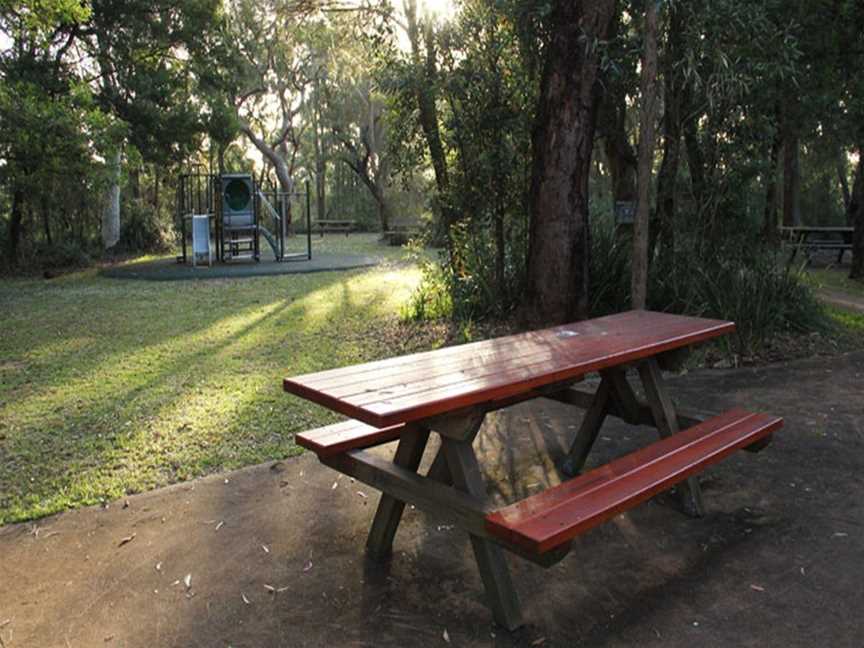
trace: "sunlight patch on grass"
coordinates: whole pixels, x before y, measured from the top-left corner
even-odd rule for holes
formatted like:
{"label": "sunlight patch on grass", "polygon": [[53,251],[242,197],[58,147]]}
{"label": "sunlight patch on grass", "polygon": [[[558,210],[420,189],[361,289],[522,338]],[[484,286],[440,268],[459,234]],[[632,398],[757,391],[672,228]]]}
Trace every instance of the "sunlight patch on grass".
{"label": "sunlight patch on grass", "polygon": [[96,503],[211,472],[288,456],[299,451],[292,440],[295,432],[337,420],[333,413],[281,391],[284,376],[369,360],[399,351],[376,341],[420,280],[419,270],[409,265],[344,272],[211,281],[151,282],[113,280],[85,274],[53,281],[11,280],[0,286],[0,326],[5,333],[0,340],[0,524],[36,517],[72,507]]}

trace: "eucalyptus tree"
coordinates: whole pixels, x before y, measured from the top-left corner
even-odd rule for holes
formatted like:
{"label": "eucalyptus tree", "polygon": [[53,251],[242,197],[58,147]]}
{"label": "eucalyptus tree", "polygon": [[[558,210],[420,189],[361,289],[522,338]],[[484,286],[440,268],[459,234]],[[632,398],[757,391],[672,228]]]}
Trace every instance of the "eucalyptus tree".
{"label": "eucalyptus tree", "polygon": [[533,164],[530,194],[530,238],[528,260],[525,319],[533,323],[555,324],[587,316],[588,305],[589,206],[588,185],[593,150],[598,96],[597,88],[603,49],[615,12],[615,0],[587,0],[579,3],[557,0],[552,3],[548,23],[550,38],[546,50],[533,139]]}
{"label": "eucalyptus tree", "polygon": [[257,2],[250,0],[227,0],[228,11],[226,34],[228,46],[233,58],[224,74],[223,89],[227,94],[239,129],[273,168],[282,192],[292,192],[294,170],[303,133],[308,124],[302,117],[312,87],[323,70],[314,48],[309,45],[306,35],[314,18],[298,16],[293,3],[280,0]]}

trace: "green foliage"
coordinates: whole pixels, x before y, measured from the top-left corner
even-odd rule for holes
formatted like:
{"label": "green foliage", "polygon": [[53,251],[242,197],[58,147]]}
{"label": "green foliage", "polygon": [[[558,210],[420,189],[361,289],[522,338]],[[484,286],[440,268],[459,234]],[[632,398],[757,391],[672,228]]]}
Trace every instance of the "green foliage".
{"label": "green foliage", "polygon": [[[789,265],[785,255],[759,242],[750,234],[731,233],[723,240],[704,239],[698,232],[680,232],[675,253],[653,256],[649,270],[648,309],[736,321],[737,328],[733,341],[734,351],[743,356],[750,356],[778,333],[824,330],[825,316],[800,269]],[[632,243],[628,232],[616,232],[609,219],[597,219],[592,230],[591,285],[591,314],[596,316],[630,309],[630,255]]]}
{"label": "green foliage", "polygon": [[60,271],[88,267],[92,262],[93,256],[90,247],[80,241],[71,239],[63,239],[54,243],[40,242],[35,245],[32,255],[35,264],[42,270]]}
{"label": "green foliage", "polygon": [[167,252],[173,247],[175,240],[175,234],[172,224],[154,210],[152,205],[142,200],[132,200],[125,203],[123,212],[124,217],[121,223],[121,230],[120,239],[117,245],[117,251],[134,252],[142,251],[155,252]]}

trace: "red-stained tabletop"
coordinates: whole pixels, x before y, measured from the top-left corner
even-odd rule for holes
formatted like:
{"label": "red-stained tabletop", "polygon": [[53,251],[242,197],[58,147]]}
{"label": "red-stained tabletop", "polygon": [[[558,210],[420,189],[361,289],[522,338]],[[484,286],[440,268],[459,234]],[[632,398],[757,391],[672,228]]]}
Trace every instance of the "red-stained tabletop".
{"label": "red-stained tabletop", "polygon": [[519,396],[548,385],[577,378],[585,374],[694,344],[732,332],[736,326],[731,322],[644,311],[627,312],[536,331],[299,376],[284,379],[284,390],[376,427],[384,427],[457,411],[468,407]]}

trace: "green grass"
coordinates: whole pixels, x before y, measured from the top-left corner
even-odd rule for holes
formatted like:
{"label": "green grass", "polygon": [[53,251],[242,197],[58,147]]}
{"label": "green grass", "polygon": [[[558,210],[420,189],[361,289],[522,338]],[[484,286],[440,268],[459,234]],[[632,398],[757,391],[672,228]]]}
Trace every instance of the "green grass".
{"label": "green grass", "polygon": [[[0,286],[0,515],[0,524],[30,519],[72,507],[96,503],[208,473],[296,454],[293,433],[334,421],[336,415],[281,391],[282,377],[368,360],[441,343],[433,334],[401,323],[394,317],[419,281],[419,271],[411,264],[391,263],[373,269],[233,280],[161,282],[128,281],[102,278],[92,269],[52,280],[4,280]],[[316,248],[350,246],[350,252],[374,252],[397,262],[405,252],[377,245],[373,236],[330,237]]]}

